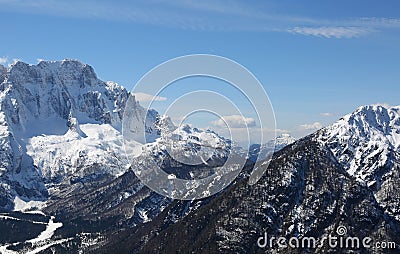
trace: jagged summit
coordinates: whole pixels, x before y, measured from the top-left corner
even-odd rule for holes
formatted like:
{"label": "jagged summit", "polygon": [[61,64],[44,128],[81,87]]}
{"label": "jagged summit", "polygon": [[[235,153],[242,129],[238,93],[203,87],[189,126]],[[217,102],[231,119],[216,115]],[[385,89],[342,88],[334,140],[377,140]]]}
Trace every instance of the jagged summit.
{"label": "jagged summit", "polygon": [[26,84],[33,83],[38,84],[55,83],[59,83],[67,85],[75,85],[79,84],[80,86],[87,85],[92,86],[100,83],[94,70],[90,65],[84,64],[76,60],[65,59],[61,61],[40,61],[37,65],[32,65],[19,61],[18,61],[11,66],[8,71],[9,75],[8,79],[15,84]]}
{"label": "jagged summit", "polygon": [[353,129],[356,129],[363,133],[367,134],[374,129],[383,133],[390,135],[393,134],[390,132],[394,129],[397,129],[400,124],[400,106],[392,107],[385,105],[369,105],[360,107],[354,112],[343,117],[342,120],[347,122],[347,125],[352,126]]}
{"label": "jagged summit", "polygon": [[61,61],[42,61],[35,65],[30,65],[20,61],[13,64],[7,72],[1,86],[0,93],[4,94],[1,101],[1,110],[5,112],[11,124],[19,126],[25,132],[32,119],[47,119],[52,117],[67,120],[70,115],[78,119],[80,123],[107,123],[116,128],[120,127],[124,106],[130,94],[122,87],[112,82],[104,82],[98,79],[93,69],[90,65],[84,64],[76,60],[65,60]]}
{"label": "jagged summit", "polygon": [[[329,126],[321,131],[320,141],[332,148],[335,154],[340,151],[345,152],[340,158],[342,162],[346,162],[346,166],[352,174],[356,171],[357,164],[354,160],[359,159],[361,155],[372,150],[379,151],[393,151],[398,152],[400,147],[400,106],[393,107],[380,105],[361,106],[352,113],[345,116],[333,125]],[[349,152],[358,154],[350,161]],[[384,164],[387,158],[383,158],[376,163]]]}

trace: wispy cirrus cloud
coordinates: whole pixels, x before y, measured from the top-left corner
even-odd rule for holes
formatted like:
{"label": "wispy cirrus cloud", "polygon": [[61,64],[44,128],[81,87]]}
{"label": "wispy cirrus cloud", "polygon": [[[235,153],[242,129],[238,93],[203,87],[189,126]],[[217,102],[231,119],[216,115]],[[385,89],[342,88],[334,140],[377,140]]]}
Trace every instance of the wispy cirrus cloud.
{"label": "wispy cirrus cloud", "polygon": [[251,16],[252,9],[247,10],[246,6],[237,1],[229,1],[237,4],[227,4],[221,1],[212,2],[208,1],[200,3],[189,1],[139,0],[131,3],[127,2],[117,4],[111,1],[97,1],[93,0],[81,1],[72,0],[68,1],[64,0],[39,0],[35,1],[13,0],[0,0],[0,11],[26,13],[66,17],[93,19],[98,19],[123,22],[130,22],[176,28],[190,30],[233,30],[237,28],[235,24],[231,24],[232,17],[239,17]]}
{"label": "wispy cirrus cloud", "polygon": [[126,2],[116,4],[111,1],[102,1],[88,0],[84,1],[70,0],[38,0],[34,1],[14,0],[0,0],[0,11],[29,13],[45,15],[106,20],[154,25],[189,30],[220,31],[246,31],[269,32],[279,32],[332,39],[358,38],[383,29],[400,29],[400,19],[381,17],[351,17],[332,20],[286,14],[276,14],[270,11],[265,3],[249,3],[245,1],[235,0],[206,0],[202,1],[184,0],[169,1],[165,0],[139,0],[132,3]]}
{"label": "wispy cirrus cloud", "polygon": [[374,28],[400,28],[400,18],[395,18],[375,17],[361,17],[359,18],[353,18],[349,19],[348,23],[358,26],[362,26],[364,27],[366,26]]}
{"label": "wispy cirrus cloud", "polygon": [[230,0],[226,1],[216,0],[193,1],[187,0],[168,1],[164,0],[139,0],[132,3],[127,2],[116,4],[111,1],[100,1],[90,0],[82,1],[72,0],[68,1],[64,0],[38,0],[34,1],[14,0],[0,0],[0,11],[37,14],[42,15],[92,19],[98,19],[125,22],[130,22],[176,28],[188,30],[221,31],[284,31],[284,24],[292,22],[299,22],[314,23],[312,19],[305,17],[301,17],[270,14],[261,10],[256,6],[250,5],[243,1],[235,0]]}
{"label": "wispy cirrus cloud", "polygon": [[295,34],[309,35],[312,36],[330,38],[356,38],[367,34],[373,31],[369,28],[355,27],[328,27],[324,26],[322,27],[297,27],[289,29],[288,28],[288,32]]}
{"label": "wispy cirrus cloud", "polygon": [[340,20],[313,20],[315,21],[309,24],[305,23],[301,26],[297,26],[287,29],[288,33],[310,36],[328,38],[335,38],[339,39],[346,38],[356,38],[380,31],[383,29],[400,29],[400,18],[369,17],[359,17],[357,18],[351,17],[346,19]]}

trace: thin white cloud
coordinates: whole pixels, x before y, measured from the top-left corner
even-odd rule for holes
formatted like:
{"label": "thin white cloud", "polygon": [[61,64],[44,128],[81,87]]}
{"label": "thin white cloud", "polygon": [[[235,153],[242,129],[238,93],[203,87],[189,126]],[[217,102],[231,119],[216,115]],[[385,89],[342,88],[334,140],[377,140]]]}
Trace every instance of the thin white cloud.
{"label": "thin white cloud", "polygon": [[165,101],[168,99],[165,97],[160,96],[156,96],[149,94],[143,93],[139,92],[141,93],[135,93],[135,99],[140,102],[151,101]]}
{"label": "thin white cloud", "polygon": [[371,30],[369,29],[358,27],[297,27],[290,29],[287,31],[293,34],[298,34],[312,36],[328,38],[356,38],[367,34],[371,32]]}
{"label": "thin white cloud", "polygon": [[0,64],[6,64],[8,61],[8,57],[0,57]]}
{"label": "thin white cloud", "polygon": [[350,19],[350,22],[358,26],[365,26],[377,28],[400,28],[400,19],[398,18],[394,18],[376,17],[361,17],[363,18],[358,18]]}
{"label": "thin white cloud", "polygon": [[307,130],[317,130],[322,128],[324,126],[319,122],[313,122],[315,123],[307,124],[300,125],[300,129]]}
{"label": "thin white cloud", "polygon": [[254,127],[256,126],[256,122],[254,118],[247,118],[240,115],[232,115],[228,116],[223,116],[219,119],[211,122],[212,125],[219,127],[224,128],[228,126],[231,128],[239,128]]}
{"label": "thin white cloud", "polygon": [[47,0],[26,1],[22,0],[0,0],[0,9],[16,12],[66,17],[95,19],[146,24],[190,30],[221,31],[247,31],[270,32],[281,32],[327,38],[357,38],[373,32],[389,28],[400,28],[400,18],[371,17],[332,19],[320,19],[302,16],[279,14],[279,15],[268,12],[268,5],[262,2],[249,4],[245,1],[231,0],[227,1],[221,0],[206,0],[202,1],[180,0],[173,1],[161,0],[138,0],[133,3],[125,2],[117,5],[111,2],[90,0],[85,1]]}
{"label": "thin white cloud", "polygon": [[321,116],[328,117],[336,116],[337,114],[336,113],[324,112],[325,113],[320,113]]}

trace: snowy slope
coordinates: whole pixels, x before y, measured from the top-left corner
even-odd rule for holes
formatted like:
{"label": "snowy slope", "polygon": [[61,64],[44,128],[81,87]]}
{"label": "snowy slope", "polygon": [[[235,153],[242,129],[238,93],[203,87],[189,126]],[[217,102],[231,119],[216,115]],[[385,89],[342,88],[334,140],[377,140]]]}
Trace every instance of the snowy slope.
{"label": "snowy slope", "polygon": [[[41,175],[46,179],[61,179],[66,175],[72,175],[76,171],[86,166],[98,164],[102,165],[102,169],[115,175],[123,173],[126,169],[127,162],[124,159],[122,147],[122,138],[120,132],[115,129],[111,126],[107,124],[80,124],[81,134],[74,130],[70,129],[63,135],[45,135],[35,136],[29,139],[27,143],[27,153],[33,160],[34,165],[37,167]],[[86,171],[80,171],[75,174],[82,174]]]}
{"label": "snowy slope", "polygon": [[156,139],[156,142],[150,143],[144,147],[145,153],[151,153],[163,151],[164,155],[167,153],[176,160],[183,162],[186,164],[191,165],[207,164],[207,161],[211,159],[225,158],[229,155],[230,149],[230,141],[225,139],[214,132],[209,130],[204,131],[196,128],[192,128],[188,125],[179,126],[178,128],[170,128],[170,124],[167,130],[164,129],[160,138]]}

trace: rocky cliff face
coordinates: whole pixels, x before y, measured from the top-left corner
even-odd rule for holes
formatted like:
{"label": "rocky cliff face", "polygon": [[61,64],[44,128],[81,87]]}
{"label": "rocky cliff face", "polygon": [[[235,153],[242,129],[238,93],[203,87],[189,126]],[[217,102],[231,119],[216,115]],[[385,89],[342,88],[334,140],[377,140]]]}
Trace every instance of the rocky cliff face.
{"label": "rocky cliff face", "polygon": [[124,106],[129,94],[125,89],[112,82],[104,82],[98,79],[92,67],[73,60],[66,60],[59,62],[54,62],[42,61],[37,65],[31,65],[21,62],[17,62],[11,67],[6,76],[6,80],[2,84],[2,90],[4,98],[2,101],[2,111],[7,113],[10,124],[24,132],[29,132],[30,126],[33,122],[51,117],[67,120],[70,114],[82,123],[92,122],[101,123],[107,123],[117,128],[120,125]]}

